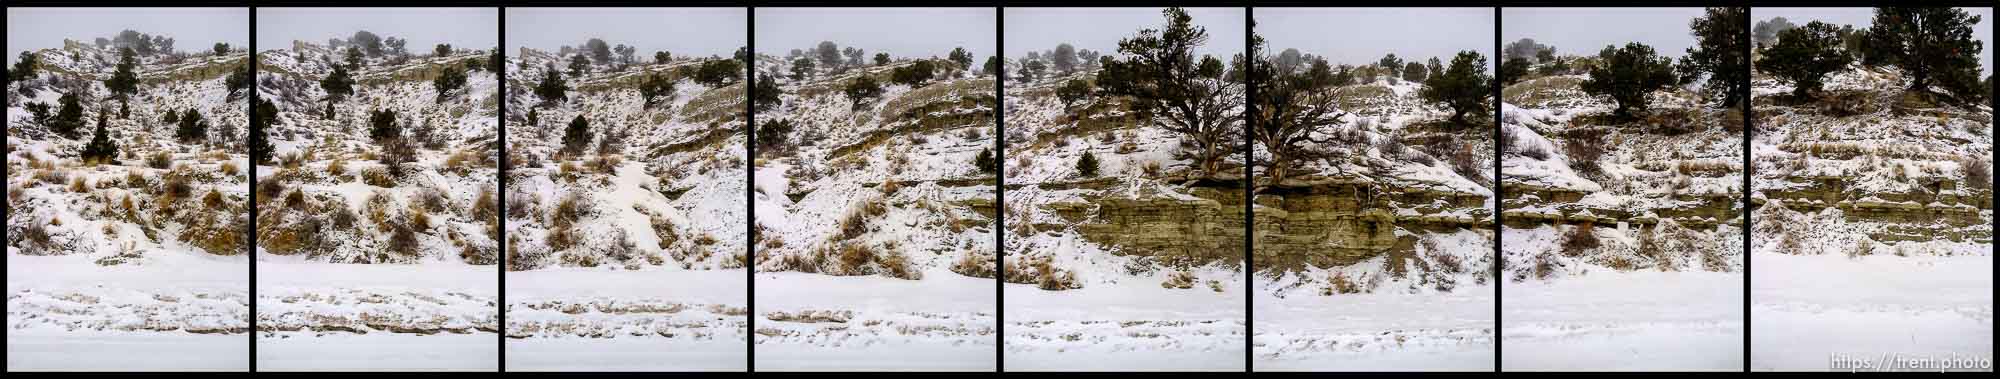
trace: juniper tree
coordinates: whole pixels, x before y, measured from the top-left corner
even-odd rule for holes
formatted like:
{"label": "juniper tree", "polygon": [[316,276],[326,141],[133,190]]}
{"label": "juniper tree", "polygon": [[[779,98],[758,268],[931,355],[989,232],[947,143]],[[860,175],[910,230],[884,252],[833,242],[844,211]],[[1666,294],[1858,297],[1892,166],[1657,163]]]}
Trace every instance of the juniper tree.
{"label": "juniper tree", "polygon": [[1955,95],[1964,96],[1973,88],[1962,79],[1971,78],[1975,84],[1980,65],[1978,58],[1983,49],[1973,37],[1973,28],[1982,18],[1957,8],[1935,7],[1876,7],[1869,32],[1869,55],[1879,55],[1883,62],[1900,68],[1910,80],[1910,91],[1928,91],[1932,84],[1942,84]]}
{"label": "juniper tree", "polygon": [[1749,82],[1748,77],[1749,65],[1745,43],[1741,38],[1744,26],[1748,19],[1748,9],[1739,7],[1713,7],[1705,9],[1705,15],[1689,22],[1690,34],[1697,39],[1697,45],[1688,48],[1680,63],[1684,71],[1692,73],[1705,73],[1709,78],[1702,87],[1708,97],[1722,97],[1721,105],[1725,107],[1736,107],[1741,104],[1748,90]]}
{"label": "juniper tree", "polygon": [[711,59],[698,66],[693,79],[696,83],[713,88],[717,88],[731,84],[744,75],[742,64],[738,60],[728,59]]}
{"label": "juniper tree", "polygon": [[505,59],[499,49],[496,47],[484,63],[486,64],[485,70],[496,74],[497,75],[504,72]]}
{"label": "juniper tree", "polygon": [[258,98],[250,120],[249,152],[251,160],[257,164],[267,164],[270,160],[274,148],[268,139],[268,128],[277,124],[278,120],[277,116],[278,110],[274,103],[267,99]]}
{"label": "juniper tree", "polygon": [[24,51],[19,54],[16,62],[9,72],[7,76],[10,82],[19,82],[34,79],[38,74],[39,57],[29,52]]}
{"label": "juniper tree", "polygon": [[780,105],[782,92],[774,80],[758,80],[754,88],[753,95],[753,108],[758,111],[763,111],[775,108]]}
{"label": "juniper tree", "polygon": [[812,75],[816,67],[813,60],[805,58],[800,58],[793,61],[791,67],[791,74],[790,79],[796,81],[800,81]]}
{"label": "juniper tree", "polygon": [[238,92],[250,86],[252,82],[249,65],[245,64],[238,67],[238,69],[232,70],[230,75],[225,82],[226,87],[230,93],[227,98],[233,99],[241,95]]}
{"label": "juniper tree", "polygon": [[580,154],[590,144],[592,137],[588,121],[581,115],[577,115],[568,125],[563,136],[562,143],[564,152],[571,155]]}
{"label": "juniper tree", "polygon": [[1067,43],[1060,43],[1053,51],[1052,57],[1050,59],[1054,69],[1066,75],[1075,71],[1078,62],[1075,49],[1072,45]]}
{"label": "juniper tree", "polygon": [[1098,175],[1099,171],[1099,162],[1092,152],[1085,150],[1083,154],[1078,160],[1075,166],[1081,176],[1088,177],[1094,177]]}
{"label": "juniper tree", "polygon": [[1428,68],[1424,64],[1413,62],[1406,64],[1403,70],[1403,79],[1407,81],[1416,82],[1422,82],[1426,80],[1428,73]]}
{"label": "juniper tree", "polygon": [[877,66],[890,64],[891,62],[890,56],[886,53],[878,53],[874,55],[873,62]]}
{"label": "juniper tree", "polygon": [[982,73],[985,75],[994,76],[997,78],[1004,80],[1005,78],[1003,74],[1003,64],[1000,57],[996,55],[997,56],[990,56],[989,58],[984,64],[982,68]]}
{"label": "juniper tree", "polygon": [[993,152],[990,148],[986,148],[976,155],[974,159],[974,166],[981,174],[993,174],[997,172],[998,168],[998,162]]}
{"label": "juniper tree", "polygon": [[1764,47],[1768,47],[1771,43],[1775,42],[1779,33],[1795,27],[1796,26],[1784,17],[1774,17],[1776,18],[1757,22],[1752,29],[1753,34],[1753,38],[1758,45]]}
{"label": "juniper tree", "polygon": [[1266,52],[1265,39],[1260,35],[1252,33],[1250,52],[1254,58],[1248,69],[1249,80],[1254,84],[1249,124],[1250,138],[1267,152],[1269,158],[1254,163],[1265,166],[1263,171],[1270,180],[1269,185],[1277,185],[1288,179],[1293,165],[1323,153],[1307,148],[1307,143],[1327,142],[1312,138],[1316,132],[1341,123],[1347,114],[1338,105],[1338,97],[1332,89],[1334,78],[1330,72],[1315,73],[1315,71],[1328,71],[1323,60],[1315,60],[1313,65],[1320,68],[1301,71],[1294,68],[1298,64],[1279,65],[1288,54],[1272,55]]}
{"label": "juniper tree", "polygon": [[346,97],[353,94],[355,81],[349,73],[346,67],[335,66],[331,74],[320,81],[321,89],[328,93],[329,104],[340,101]]}
{"label": "juniper tree", "polygon": [[1377,66],[1387,71],[1387,74],[1392,77],[1399,77],[1403,68],[1403,60],[1399,58],[1394,54],[1390,53],[1383,57],[1377,62]]}
{"label": "juniper tree", "polygon": [[1236,110],[1244,103],[1236,96],[1242,93],[1242,83],[1224,80],[1220,61],[1212,56],[1196,57],[1194,50],[1208,41],[1209,36],[1204,28],[1194,25],[1186,10],[1176,7],[1162,11],[1165,25],[1162,29],[1143,29],[1136,36],[1120,39],[1118,51],[1126,57],[1113,61],[1103,69],[1105,76],[1129,78],[1114,85],[1100,84],[1108,94],[1132,98],[1130,105],[1139,118],[1157,127],[1180,134],[1184,140],[1195,147],[1195,162],[1204,175],[1215,175],[1220,171],[1222,160],[1241,149],[1241,127],[1236,124],[1245,117]]}
{"label": "juniper tree", "polygon": [[100,111],[94,136],[82,149],[80,155],[83,161],[90,164],[111,162],[118,152],[117,144],[110,139],[106,130],[108,119],[105,112]]}
{"label": "juniper tree", "polygon": [[402,128],[397,119],[397,113],[393,110],[377,110],[370,112],[370,136],[374,143],[380,144],[388,142],[389,140],[402,138]]}
{"label": "juniper tree", "polygon": [[184,143],[194,143],[206,140],[207,136],[208,123],[196,109],[190,108],[186,112],[181,118],[175,135],[177,139]]}
{"label": "juniper tree", "polygon": [[670,62],[672,57],[668,51],[657,51],[654,55],[654,60],[656,64],[666,64]]}
{"label": "juniper tree", "polygon": [[357,71],[360,70],[363,62],[363,54],[357,47],[349,47],[345,52],[346,69],[353,71]]}
{"label": "juniper tree", "polygon": [[947,55],[947,60],[955,64],[957,70],[969,70],[973,60],[972,55],[962,47],[956,47]]}
{"label": "juniper tree", "polygon": [[1419,92],[1420,98],[1431,103],[1439,103],[1452,109],[1453,114],[1449,121],[1456,125],[1471,125],[1465,116],[1469,114],[1480,116],[1488,114],[1492,95],[1490,84],[1494,79],[1486,74],[1485,57],[1474,51],[1461,51],[1454,58],[1448,68],[1444,69],[1439,76],[1430,78]]}
{"label": "juniper tree", "polygon": [[451,66],[444,69],[433,81],[434,88],[437,92],[436,97],[437,103],[442,104],[450,97],[451,92],[455,91],[462,88],[466,85],[468,79],[466,73],[461,69],[455,66]]}
{"label": "juniper tree", "polygon": [[760,152],[776,152],[783,148],[788,141],[789,135],[794,131],[794,123],[788,119],[778,119],[770,122],[760,123],[755,136],[755,144]]}
{"label": "juniper tree", "polygon": [[1831,25],[1817,21],[1812,21],[1802,27],[1787,29],[1779,33],[1775,42],[1767,47],[1756,66],[1758,70],[1795,85],[1791,95],[1802,100],[1821,88],[1826,75],[1843,69],[1854,60],[1845,53],[1836,28]]}
{"label": "juniper tree", "polygon": [[1529,72],[1527,59],[1521,58],[1506,58],[1500,66],[1498,74],[1499,81],[1504,85],[1510,85],[1525,79]]}
{"label": "juniper tree", "polygon": [[909,65],[896,68],[891,73],[891,83],[907,85],[913,87],[920,87],[935,77],[936,67],[932,60],[924,59]]}
{"label": "juniper tree", "polygon": [[649,109],[655,105],[658,98],[664,95],[672,94],[675,90],[675,81],[668,79],[666,75],[653,74],[645,77],[639,86],[639,91],[644,101],[643,108]]}
{"label": "juniper tree", "polygon": [[567,100],[567,92],[569,88],[560,73],[556,71],[552,63],[545,67],[543,79],[535,86],[534,94],[541,98],[543,107],[554,106]]}
{"label": "juniper tree", "polygon": [[826,67],[830,70],[837,69],[842,64],[840,48],[834,43],[829,41],[821,41],[813,50],[813,56],[818,60],[821,65]]}
{"label": "juniper tree", "polygon": [[1622,48],[1607,46],[1599,53],[1599,64],[1591,68],[1587,79],[1580,83],[1580,89],[1587,94],[1594,96],[1609,96],[1618,104],[1613,114],[1620,117],[1629,117],[1633,108],[1644,110],[1647,106],[1647,96],[1654,91],[1670,87],[1678,81],[1669,58],[1659,57],[1652,47],[1636,42],[1630,42]]}
{"label": "juniper tree", "polygon": [[863,75],[851,81],[843,88],[843,93],[851,100],[853,109],[860,109],[862,104],[869,99],[877,97],[881,95],[883,90],[879,84],[871,77],[867,75]]}
{"label": "juniper tree", "polygon": [[451,55],[453,49],[451,45],[447,44],[437,44],[434,48],[433,54],[437,57],[443,57]]}
{"label": "juniper tree", "polygon": [[111,77],[103,81],[106,88],[117,98],[122,101],[128,101],[130,96],[137,93],[139,81],[136,74],[137,63],[136,52],[130,49],[121,49],[120,54],[120,61]]}
{"label": "juniper tree", "polygon": [[580,77],[585,73],[589,71],[590,65],[590,60],[583,55],[573,55],[568,66],[569,71],[568,74],[571,77]]}
{"label": "juniper tree", "polygon": [[1071,108],[1077,102],[1087,98],[1093,90],[1087,81],[1079,79],[1071,79],[1055,90],[1056,97],[1063,103],[1064,109]]}
{"label": "juniper tree", "polygon": [[609,44],[598,38],[590,38],[581,46],[584,53],[578,56],[588,55],[589,59],[599,64],[609,64],[613,53]]}
{"label": "juniper tree", "polygon": [[73,139],[79,138],[78,134],[83,122],[83,110],[78,96],[72,93],[61,95],[58,101],[58,110],[55,115],[50,121],[49,125],[53,131],[62,136]]}

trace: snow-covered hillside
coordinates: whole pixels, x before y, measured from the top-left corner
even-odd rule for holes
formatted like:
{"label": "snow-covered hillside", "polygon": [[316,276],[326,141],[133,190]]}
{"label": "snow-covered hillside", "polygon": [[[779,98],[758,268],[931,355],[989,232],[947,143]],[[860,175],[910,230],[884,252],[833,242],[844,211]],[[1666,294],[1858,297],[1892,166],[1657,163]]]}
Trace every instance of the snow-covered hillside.
{"label": "snow-covered hillside", "polygon": [[[558,54],[523,48],[507,60],[509,131],[509,231],[507,356],[509,370],[741,370],[746,367],[747,307],[744,260],[747,235],[744,196],[747,171],[743,112],[746,98],[739,65],[729,84],[710,87],[692,79],[697,67],[725,58],[689,58],[629,65],[594,61],[581,76],[559,71],[570,90],[565,101],[546,101],[533,91],[553,64],[562,67],[582,53]],[[674,86],[648,106],[640,87],[656,76]],[[588,123],[581,149],[565,152],[563,144],[573,121]],[[573,350],[587,348],[595,354],[579,355]]]}
{"label": "snow-covered hillside", "polygon": [[[848,368],[991,371],[998,341],[994,333],[994,176],[980,171],[974,157],[993,148],[995,83],[950,61],[902,59],[885,64],[843,68],[819,67],[794,81],[790,62],[761,54],[756,61],[760,80],[776,80],[780,100],[757,112],[759,129],[790,127],[790,132],[760,132],[754,195],[758,236],[755,254],[758,350],[758,369],[797,370]],[[850,99],[843,89],[864,76],[880,84],[880,96]],[[893,83],[890,72],[900,69],[914,71],[930,66],[932,78],[916,85]],[[904,354],[922,354],[926,359],[908,359]]]}
{"label": "snow-covered hillside", "polygon": [[[331,99],[320,83],[347,61],[339,51],[312,43],[293,42],[291,48],[259,51],[257,88],[261,99],[273,102],[279,110],[269,133],[275,151],[269,164],[256,166],[258,177],[259,368],[273,370],[410,368],[476,370],[498,367],[490,352],[498,348],[497,326],[499,199],[497,189],[499,75],[483,68],[493,51],[457,49],[447,54],[398,57],[391,54],[366,57],[349,73],[355,80],[352,96]],[[434,78],[454,72],[466,75],[464,87],[441,94]],[[422,350],[450,358],[428,359],[391,346],[429,346]]]}
{"label": "snow-covered hillside", "polygon": [[1726,108],[1686,86],[1649,93],[1649,106],[1629,119],[1615,116],[1610,98],[1586,95],[1578,86],[1588,78],[1580,70],[1533,75],[1503,88],[1501,109],[1503,150],[1502,185],[1504,291],[1501,333],[1507,347],[1502,369],[1525,370],[1625,369],[1730,370],[1741,369],[1742,197],[1743,115],[1739,109]]}
{"label": "snow-covered hillside", "polygon": [[1841,353],[1872,360],[1890,353],[1909,358],[1992,358],[1992,172],[1993,114],[1989,104],[1955,105],[1907,90],[1909,82],[1898,68],[1854,65],[1830,75],[1822,92],[1806,101],[1789,96],[1792,86],[1758,73],[1752,79],[1757,131],[1753,134],[1754,194],[1751,293],[1752,346],[1750,367],[1754,370],[1826,370],[1828,356]]}
{"label": "snow-covered hillside", "polygon": [[[39,63],[34,76],[8,83],[7,325],[9,370],[148,369],[241,370],[247,367],[248,295],[247,273],[249,172],[243,148],[247,90],[229,91],[227,78],[247,64],[245,51],[137,56],[137,92],[120,101],[107,85],[121,58],[116,48],[69,42],[62,48],[30,52]],[[118,146],[106,162],[86,162],[82,153],[101,125],[107,138]],[[57,131],[64,96],[73,95],[80,111],[74,137]],[[200,139],[177,139],[179,115],[199,114],[208,132]]]}

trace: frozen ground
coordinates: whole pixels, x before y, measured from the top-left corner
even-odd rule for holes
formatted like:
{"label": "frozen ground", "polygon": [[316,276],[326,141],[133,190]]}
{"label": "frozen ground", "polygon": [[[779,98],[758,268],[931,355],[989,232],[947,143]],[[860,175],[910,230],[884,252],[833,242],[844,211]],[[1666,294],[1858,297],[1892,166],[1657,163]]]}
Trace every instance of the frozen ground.
{"label": "frozen ground", "polygon": [[1621,272],[1595,267],[1598,272],[1554,281],[1507,282],[1502,290],[1502,371],[1740,371],[1743,367],[1742,337],[1743,279],[1740,273],[1690,271],[1684,272],[1633,271]]}
{"label": "frozen ground", "polygon": [[284,257],[266,257],[258,262],[258,370],[424,370],[489,371],[498,369],[497,298],[499,267],[446,263],[415,265],[372,265],[311,263]]}
{"label": "frozen ground", "polygon": [[1993,355],[1993,261],[1991,256],[1924,256],[1900,257],[1877,255],[1850,259],[1840,255],[1793,255],[1753,253],[1751,370],[1815,371],[1827,370],[1835,353],[1879,361],[1885,357],[1975,357],[1991,362]]}
{"label": "frozen ground", "polygon": [[1005,363],[1007,371],[1241,371],[1245,369],[1244,291],[1238,281],[1229,281],[1220,292],[1208,290],[1165,289],[1153,281],[1133,280],[1120,282],[1097,282],[1079,290],[1043,291],[1031,285],[1009,284],[1005,294],[1007,329]]}
{"label": "frozen ground", "polygon": [[31,256],[16,254],[11,247],[6,259],[7,287],[7,366],[9,371],[69,370],[115,371],[134,370],[148,371],[163,370],[238,371],[248,370],[247,307],[247,262],[240,257],[222,257],[203,254],[155,252],[147,255],[143,265],[97,266],[86,256]]}
{"label": "frozen ground", "polygon": [[744,270],[621,271],[569,268],[556,268],[507,273],[508,312],[507,369],[511,371],[743,371],[748,363],[745,327],[745,285],[748,279]]}
{"label": "frozen ground", "polygon": [[1256,344],[1255,371],[1491,371],[1493,367],[1493,288],[1488,286],[1466,287],[1451,293],[1405,294],[1388,292],[1326,296],[1299,294],[1280,299],[1262,290],[1256,300]]}
{"label": "frozen ground", "polygon": [[761,371],[857,370],[890,371],[994,371],[997,340],[994,324],[995,280],[957,275],[944,267],[933,267],[924,272],[925,279],[918,281],[875,276],[834,276],[788,272],[757,273],[756,368]]}

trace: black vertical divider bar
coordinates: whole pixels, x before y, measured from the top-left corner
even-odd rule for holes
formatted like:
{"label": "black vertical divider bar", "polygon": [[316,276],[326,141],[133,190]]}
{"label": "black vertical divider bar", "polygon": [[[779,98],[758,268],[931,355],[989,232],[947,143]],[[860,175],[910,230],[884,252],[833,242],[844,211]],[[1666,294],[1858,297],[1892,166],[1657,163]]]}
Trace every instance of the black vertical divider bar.
{"label": "black vertical divider bar", "polygon": [[[1254,266],[1254,218],[1253,211],[1254,157],[1250,137],[1251,124],[1256,117],[1247,117],[1255,112],[1253,108],[1256,88],[1254,81],[1255,75],[1245,74],[1245,109],[1246,115],[1243,119],[1245,128],[1242,140],[1244,145],[1243,211],[1245,234],[1244,241],[1244,283],[1245,337],[1244,372],[1254,372],[1254,284],[1256,280]],[[1244,64],[1249,71],[1254,72],[1258,54],[1253,44],[1254,38],[1254,7],[1245,6],[1245,49]]]}
{"label": "black vertical divider bar", "polygon": [[498,237],[502,246],[499,253],[503,258],[496,266],[498,278],[497,324],[499,331],[496,336],[498,343],[496,350],[498,372],[506,373],[506,315],[508,307],[506,293],[506,276],[505,247],[507,231],[505,224],[507,211],[505,207],[508,172],[511,169],[507,153],[506,112],[507,106],[506,97],[507,83],[504,70],[506,31],[506,7],[498,7],[498,35],[495,52],[503,61],[503,71],[495,73],[501,95],[499,105],[497,118],[498,132],[496,151],[502,166],[497,170],[498,200],[500,213],[495,217],[500,217],[502,226]]}
{"label": "black vertical divider bar", "polygon": [[1751,233],[1752,225],[1750,209],[1751,205],[1753,166],[1751,140],[1754,129],[1750,92],[1747,83],[1750,79],[1750,57],[1753,50],[1750,40],[1751,17],[1750,8],[1744,6],[1740,36],[1743,46],[1744,72],[1741,78],[1745,83],[1740,89],[1740,95],[1744,129],[1741,143],[1743,172],[1741,199],[1742,217],[1741,229],[1743,266],[1742,303],[1743,332],[1742,336],[1743,372],[1750,372],[1751,336],[1751,258]]}
{"label": "black vertical divider bar", "polygon": [[746,256],[745,260],[746,280],[746,327],[745,331],[746,345],[746,372],[755,373],[755,320],[757,316],[755,309],[755,252],[757,237],[755,209],[755,170],[756,144],[754,140],[755,130],[755,90],[757,50],[755,44],[755,6],[745,7],[746,17],[746,48],[750,53],[750,62],[745,62],[746,76],[746,109],[745,118],[746,178],[745,182],[746,206]]}
{"label": "black vertical divider bar", "polygon": [[[248,259],[248,312],[247,319],[249,330],[248,337],[248,372],[256,372],[256,338],[257,333],[256,322],[257,297],[256,284],[256,236],[258,213],[256,205],[258,204],[256,186],[258,174],[258,160],[253,151],[246,151],[249,158],[250,176],[249,206],[250,218],[248,234],[252,242]],[[255,107],[258,98],[257,71],[256,11],[256,7],[248,7],[248,57],[247,64],[253,84],[248,92],[250,103],[246,111],[253,123],[256,118]]]}
{"label": "black vertical divider bar", "polygon": [[[1004,266],[1006,228],[1005,223],[1007,209],[1004,196],[1006,171],[1005,166],[1006,159],[1005,108],[1005,77],[999,73],[987,73],[995,78],[996,103],[994,107],[995,128],[993,133],[996,164],[995,193],[995,203],[999,205],[994,224],[996,272],[994,279],[995,285],[995,327],[996,333],[995,372],[1005,372],[1004,366],[1005,334]],[[993,57],[998,58],[1004,56],[1005,29],[1004,24],[1004,7],[995,7],[995,48]]]}
{"label": "black vertical divider bar", "polygon": [[[1493,372],[1502,372],[1503,327],[1502,320],[1502,306],[1505,265],[1503,250],[1504,240],[1503,219],[1504,177],[1501,168],[1507,146],[1502,146],[1501,134],[1504,127],[1502,105],[1502,88],[1496,77],[1492,85],[1495,123],[1492,131],[1494,144],[1493,167],[1494,173],[1493,194],[1493,216],[1494,298],[1494,326],[1493,331],[1494,355]],[[1501,49],[1503,17],[1503,8],[1495,6],[1494,11],[1493,63],[1497,75],[1498,63],[1502,60]]]}

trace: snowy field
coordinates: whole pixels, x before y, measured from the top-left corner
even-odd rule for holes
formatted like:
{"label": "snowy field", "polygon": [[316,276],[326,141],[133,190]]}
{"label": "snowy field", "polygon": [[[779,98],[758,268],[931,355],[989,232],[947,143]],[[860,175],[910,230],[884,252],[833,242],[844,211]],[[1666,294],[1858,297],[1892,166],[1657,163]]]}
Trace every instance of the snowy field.
{"label": "snowy field", "polygon": [[1742,277],[1740,273],[1700,272],[1620,272],[1597,267],[1596,272],[1548,282],[1507,282],[1502,290],[1502,371],[1739,371],[1743,369]]}
{"label": "snowy field", "polygon": [[1835,353],[1879,361],[1885,357],[1975,357],[1991,363],[1993,356],[1993,256],[1923,256],[1901,257],[1878,255],[1850,259],[1839,255],[1792,255],[1753,253],[1751,370],[1815,371],[1828,370]]}
{"label": "snowy field", "polygon": [[1244,309],[1243,289],[1239,281],[1228,281],[1221,291],[1164,289],[1154,281],[1134,280],[1119,282],[1097,282],[1079,290],[1043,291],[1028,285],[1010,284],[1005,293],[1007,318],[1005,363],[1007,371],[1241,371],[1245,370]]}
{"label": "snowy field", "polygon": [[69,370],[116,371],[243,371],[248,369],[247,304],[248,263],[240,257],[223,257],[200,254],[155,252],[147,254],[143,264],[98,266],[85,256],[26,256],[9,250],[6,260],[7,286],[7,366],[9,371]]}
{"label": "snowy field", "polygon": [[508,315],[507,366],[508,371],[744,371],[748,362],[744,314],[747,276],[744,270],[609,271],[594,269],[555,268],[507,273]]}
{"label": "snowy field", "polygon": [[1493,328],[1493,287],[1463,287],[1455,292],[1414,295],[1397,293],[1351,294],[1328,296],[1297,294],[1282,299],[1268,294],[1256,297],[1256,344],[1255,371],[1492,371],[1494,359]]}
{"label": "snowy field", "polygon": [[499,267],[436,262],[417,265],[373,265],[294,262],[284,257],[263,257],[258,264],[259,329],[257,359],[259,371],[386,370],[492,371],[498,369],[499,338],[495,332]]}
{"label": "snowy field", "polygon": [[996,309],[994,279],[964,277],[939,266],[924,271],[924,280],[916,281],[876,276],[832,276],[791,272],[758,273],[756,277],[756,368],[761,371],[867,370],[872,371],[994,371],[997,339],[993,322]]}

